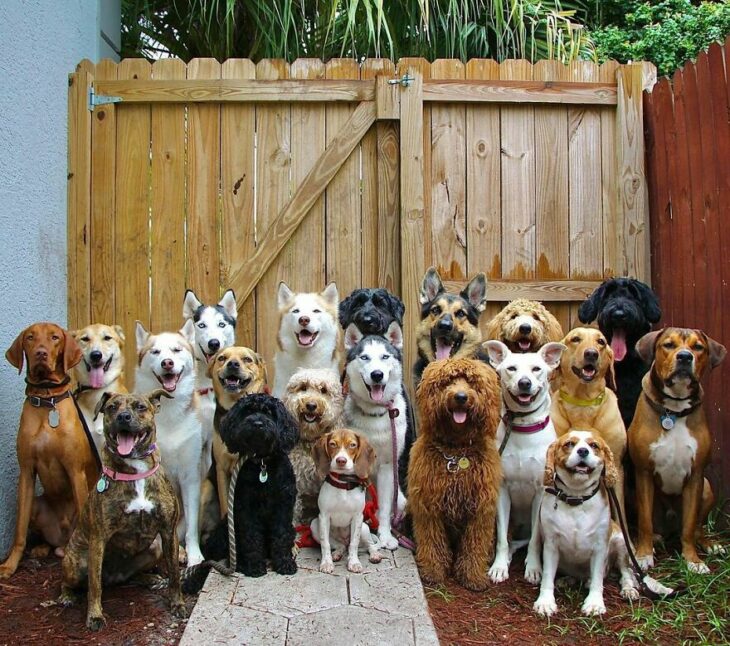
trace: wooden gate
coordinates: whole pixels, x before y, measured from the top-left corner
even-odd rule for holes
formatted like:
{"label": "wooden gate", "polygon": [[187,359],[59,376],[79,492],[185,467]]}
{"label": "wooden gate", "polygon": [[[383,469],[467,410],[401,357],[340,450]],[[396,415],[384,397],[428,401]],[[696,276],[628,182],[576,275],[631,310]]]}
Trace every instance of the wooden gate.
{"label": "wooden gate", "polygon": [[215,301],[226,287],[236,289],[239,305],[239,342],[255,347],[271,361],[276,345],[276,287],[283,279],[295,290],[320,290],[329,280],[336,280],[342,297],[357,286],[384,286],[401,295],[406,304],[406,362],[412,362],[416,346],[411,335],[418,317],[417,291],[426,268],[436,264],[449,284],[459,285],[479,270],[488,273],[489,315],[515,297],[544,300],[568,329],[574,322],[574,306],[606,276],[630,274],[648,280],[648,238],[641,93],[653,80],[653,66],[580,63],[471,61],[402,59],[397,65],[387,60],[284,61],[212,60],[127,60],[120,63],[83,61],[69,79],[69,326],[75,328],[93,321],[121,323],[128,335],[127,366],[134,366],[133,325],[137,318],[155,331],[180,327],[183,290],[191,287],[203,301]]}

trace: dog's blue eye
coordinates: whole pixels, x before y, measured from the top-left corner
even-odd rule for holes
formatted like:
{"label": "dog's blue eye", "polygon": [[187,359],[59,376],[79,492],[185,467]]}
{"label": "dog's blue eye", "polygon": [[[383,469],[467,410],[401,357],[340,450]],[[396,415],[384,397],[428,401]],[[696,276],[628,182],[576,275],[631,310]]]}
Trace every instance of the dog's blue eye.
{"label": "dog's blue eye", "polygon": [[203,329],[205,329],[207,327],[206,323],[202,322],[198,323],[198,328]]}
{"label": "dog's blue eye", "polygon": [[363,361],[369,361],[370,359],[370,357],[368,355],[364,354],[360,356],[359,359]]}
{"label": "dog's blue eye", "polygon": [[225,323],[222,321],[218,323],[218,327],[220,328],[224,328],[225,327]]}
{"label": "dog's blue eye", "polygon": [[385,361],[386,360],[390,359],[390,355],[387,354],[383,354],[385,355],[382,355],[381,360]]}

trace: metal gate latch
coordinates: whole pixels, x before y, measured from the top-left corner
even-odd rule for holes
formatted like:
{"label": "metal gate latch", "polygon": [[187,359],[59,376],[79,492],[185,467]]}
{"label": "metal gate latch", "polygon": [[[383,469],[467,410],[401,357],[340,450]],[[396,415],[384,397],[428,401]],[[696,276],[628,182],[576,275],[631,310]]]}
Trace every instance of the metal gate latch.
{"label": "metal gate latch", "polygon": [[399,79],[392,79],[388,80],[388,84],[393,85],[400,85],[407,88],[415,79],[406,74]]}

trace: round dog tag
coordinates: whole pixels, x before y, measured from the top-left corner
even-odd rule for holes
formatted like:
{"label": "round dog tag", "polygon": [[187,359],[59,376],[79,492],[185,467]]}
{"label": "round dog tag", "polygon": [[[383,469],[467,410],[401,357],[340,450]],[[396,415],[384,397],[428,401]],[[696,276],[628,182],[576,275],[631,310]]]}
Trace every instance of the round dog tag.
{"label": "round dog tag", "polygon": [[267,482],[268,478],[268,474],[266,468],[262,468],[259,475],[259,479],[261,483],[263,483]]}
{"label": "round dog tag", "polygon": [[97,492],[101,493],[105,492],[108,488],[109,485],[107,480],[103,476],[97,481],[96,486],[96,488]]}
{"label": "round dog tag", "polygon": [[661,426],[666,430],[670,430],[674,428],[675,422],[671,415],[664,415],[661,419]]}
{"label": "round dog tag", "polygon": [[469,468],[470,466],[470,460],[466,457],[461,457],[458,461],[458,466],[461,470],[465,470]]}
{"label": "round dog tag", "polygon": [[60,415],[57,409],[54,408],[49,411],[48,422],[50,427],[55,428],[59,427],[60,421]]}

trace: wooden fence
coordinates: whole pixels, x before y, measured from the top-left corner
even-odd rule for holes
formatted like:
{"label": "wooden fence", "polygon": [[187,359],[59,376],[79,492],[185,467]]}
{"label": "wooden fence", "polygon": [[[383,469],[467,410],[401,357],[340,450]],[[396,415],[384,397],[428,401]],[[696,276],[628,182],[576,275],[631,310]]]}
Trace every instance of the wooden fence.
{"label": "wooden fence", "polygon": [[[190,287],[207,302],[232,286],[239,297],[239,342],[256,347],[270,361],[276,346],[276,287],[284,279],[296,290],[318,290],[335,279],[343,296],[357,286],[386,286],[406,301],[406,362],[413,361],[418,288],[428,266],[438,265],[445,279],[457,285],[480,270],[488,274],[489,315],[514,297],[544,300],[567,329],[574,323],[574,306],[606,276],[630,274],[648,280],[647,195],[644,174],[642,90],[653,82],[653,66],[634,65],[508,61],[402,60],[332,61],[300,60],[295,62],[231,60],[156,61],[129,59],[120,63],[83,61],[69,79],[69,325],[74,328],[92,322],[119,322],[127,332],[129,374],[134,363],[133,321],[139,319],[156,331],[180,327],[183,290]],[[105,96],[116,97],[117,103],[100,103]]]}
{"label": "wooden fence", "polygon": [[[659,295],[663,314],[661,324],[701,328],[721,343],[730,344],[730,169],[730,86],[728,82],[728,65],[730,61],[730,38],[723,47],[717,44],[677,71],[671,79],[662,79],[644,99],[646,117],[647,167],[650,190],[652,273],[654,287]],[[726,360],[706,381],[706,398],[710,427],[714,437],[713,455],[714,463],[708,473],[728,501],[730,490],[730,360]]]}

